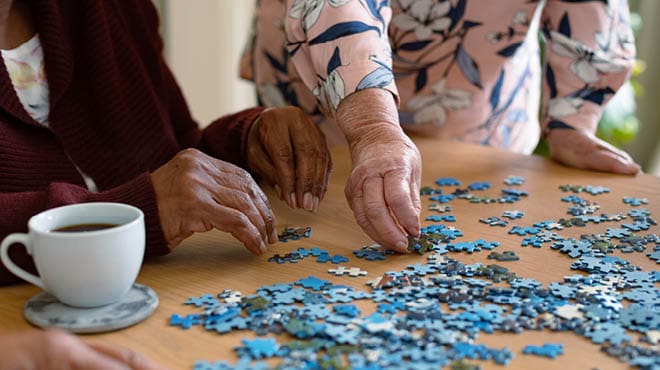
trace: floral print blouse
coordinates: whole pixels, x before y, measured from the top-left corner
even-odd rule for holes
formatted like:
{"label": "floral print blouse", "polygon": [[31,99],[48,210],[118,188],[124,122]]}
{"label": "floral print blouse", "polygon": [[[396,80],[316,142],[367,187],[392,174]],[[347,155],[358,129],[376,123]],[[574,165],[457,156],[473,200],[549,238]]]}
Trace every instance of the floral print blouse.
{"label": "floral print blouse", "polygon": [[[342,99],[354,92],[369,88],[382,88],[391,91],[398,98],[400,122],[406,130],[430,133],[438,137],[490,145],[522,153],[529,153],[536,147],[541,129],[572,128],[594,132],[604,105],[626,79],[634,61],[635,51],[627,0],[392,0],[321,0],[262,0],[257,2],[253,37],[243,57],[241,75],[255,81],[260,103],[267,106],[291,104],[299,106],[312,115],[332,117]],[[545,40],[545,65],[541,67],[540,36]]]}

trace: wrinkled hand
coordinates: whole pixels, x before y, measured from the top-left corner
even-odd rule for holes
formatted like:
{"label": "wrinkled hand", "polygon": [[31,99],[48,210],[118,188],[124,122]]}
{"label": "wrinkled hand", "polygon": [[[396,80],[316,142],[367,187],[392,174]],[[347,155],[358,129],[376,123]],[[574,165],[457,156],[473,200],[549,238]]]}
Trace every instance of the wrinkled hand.
{"label": "wrinkled hand", "polygon": [[596,136],[590,133],[578,130],[568,129],[555,129],[550,131],[546,139],[549,145],[551,157],[557,161],[566,165],[582,169],[624,174],[637,174],[640,170],[640,166],[631,158],[629,154],[596,137]]}
{"label": "wrinkled hand", "polygon": [[277,239],[273,215],[266,197],[247,171],[231,164],[211,157],[195,149],[187,149],[178,153],[174,158],[151,174],[159,211],[160,220],[168,245],[172,248],[195,232],[205,232],[214,228],[228,232],[241,241],[252,253],[260,255],[266,251],[266,243],[275,243]]}
{"label": "wrinkled hand", "polygon": [[77,337],[61,331],[48,331],[30,330],[30,331],[0,336],[0,369],[33,369],[37,370],[58,369],[64,369],[81,370],[85,369],[122,370],[130,369],[139,370],[148,370],[165,369],[143,356],[128,349],[103,343],[85,343]]}
{"label": "wrinkled hand", "polygon": [[421,207],[419,191],[421,179],[421,159],[418,149],[399,127],[388,124],[377,125],[357,136],[350,142],[352,158],[352,171],[345,188],[346,197],[359,225],[373,240],[386,247],[402,253],[406,253],[408,244],[407,235],[419,236]]}
{"label": "wrinkled hand", "polygon": [[300,109],[293,107],[265,109],[251,128],[248,137],[247,148],[248,166],[274,187],[280,198],[293,208],[303,208],[309,211],[317,211],[326,191],[332,166],[330,155],[322,131]]}

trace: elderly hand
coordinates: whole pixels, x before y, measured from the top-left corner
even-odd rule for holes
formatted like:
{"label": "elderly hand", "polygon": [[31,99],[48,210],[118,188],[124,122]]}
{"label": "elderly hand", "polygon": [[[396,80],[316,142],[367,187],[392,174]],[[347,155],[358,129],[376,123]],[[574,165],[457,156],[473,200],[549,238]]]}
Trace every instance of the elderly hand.
{"label": "elderly hand", "polygon": [[159,211],[160,221],[168,244],[171,249],[193,233],[208,231],[214,228],[228,232],[238,239],[253,253],[259,255],[265,253],[267,243],[275,243],[277,239],[273,215],[267,198],[247,171],[231,164],[211,157],[195,149],[187,149],[178,153],[174,158],[151,174]]}
{"label": "elderly hand", "polygon": [[[399,127],[394,100],[389,92],[378,89],[367,89],[351,95],[342,102],[337,113],[337,121],[347,135],[352,157],[352,171],[345,187],[345,195],[354,213],[357,222],[373,240],[388,248],[405,254],[408,244],[407,235],[419,236],[421,205],[419,191],[421,179],[421,159],[418,149]],[[377,107],[375,111],[364,108],[370,106]]]}
{"label": "elderly hand", "polygon": [[77,337],[62,331],[48,331],[30,330],[30,331],[0,336],[0,369],[33,369],[37,370],[58,369],[81,369],[124,370],[128,369],[139,370],[155,370],[164,368],[154,363],[145,357],[126,348],[118,347],[109,344],[99,343],[85,343]]}
{"label": "elderly hand", "polygon": [[317,211],[326,191],[332,166],[330,155],[322,132],[299,108],[291,107],[265,109],[249,131],[247,146],[247,157],[250,168],[261,176],[269,183],[274,186],[278,196],[293,208],[301,208],[311,211]]}
{"label": "elderly hand", "polygon": [[578,130],[570,129],[555,129],[550,131],[546,138],[550,149],[551,157],[557,161],[566,165],[582,169],[624,174],[637,174],[640,170],[640,166],[625,152],[598,138],[594,135],[590,133]]}

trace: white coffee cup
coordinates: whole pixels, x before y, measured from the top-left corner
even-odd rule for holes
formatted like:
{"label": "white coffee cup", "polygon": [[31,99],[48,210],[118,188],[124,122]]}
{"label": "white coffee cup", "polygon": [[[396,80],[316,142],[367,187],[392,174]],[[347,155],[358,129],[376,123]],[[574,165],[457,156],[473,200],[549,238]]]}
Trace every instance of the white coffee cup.
{"label": "white coffee cup", "polygon": [[[84,203],[54,208],[35,215],[28,222],[29,234],[15,233],[7,236],[0,246],[0,253],[2,261],[9,271],[55,296],[60,301],[71,306],[82,307],[95,307],[117,302],[133,285],[141,267],[145,249],[145,237],[144,216],[141,210],[129,205],[117,203]],[[27,272],[16,265],[8,255],[9,246],[15,243],[22,243],[34,260],[39,277]],[[113,224],[117,226],[91,231],[81,231],[65,232],[53,230],[74,225],[88,225],[91,224]]]}

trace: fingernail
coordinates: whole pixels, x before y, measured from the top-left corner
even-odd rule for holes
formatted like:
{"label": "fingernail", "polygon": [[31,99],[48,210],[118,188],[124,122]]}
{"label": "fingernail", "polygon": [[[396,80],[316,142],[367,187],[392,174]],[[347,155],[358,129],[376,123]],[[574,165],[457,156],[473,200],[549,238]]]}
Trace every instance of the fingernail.
{"label": "fingernail", "polygon": [[404,254],[407,249],[407,243],[403,241],[398,241],[395,246],[398,251]]}
{"label": "fingernail", "polygon": [[307,192],[306,192],[303,197],[303,206],[306,210],[311,211],[312,211],[314,206],[313,201],[313,197],[311,193]]}
{"label": "fingernail", "polygon": [[278,186],[280,185],[275,184],[274,187],[275,192],[276,192],[278,197],[281,199],[283,199],[283,198],[280,187]]}
{"label": "fingernail", "polygon": [[263,255],[267,250],[267,248],[264,242],[262,241],[261,240],[259,247],[260,250]]}
{"label": "fingernail", "polygon": [[319,209],[320,200],[319,197],[315,196],[313,200],[314,206],[314,212],[317,212]]}
{"label": "fingernail", "polygon": [[297,208],[297,205],[295,193],[290,193],[289,198],[289,203],[290,207],[295,208]]}

